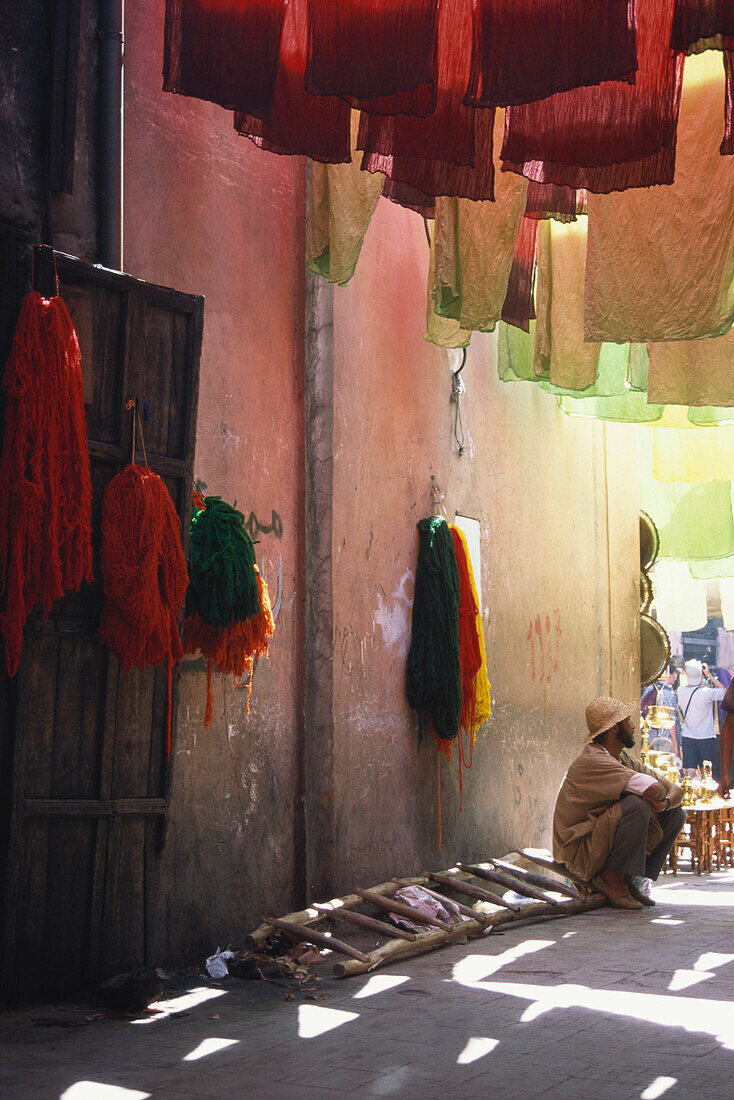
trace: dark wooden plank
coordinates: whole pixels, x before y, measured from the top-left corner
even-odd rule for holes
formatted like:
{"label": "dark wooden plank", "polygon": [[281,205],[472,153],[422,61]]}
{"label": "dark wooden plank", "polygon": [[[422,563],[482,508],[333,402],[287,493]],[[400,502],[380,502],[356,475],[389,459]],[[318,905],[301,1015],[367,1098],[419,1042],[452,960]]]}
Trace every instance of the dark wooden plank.
{"label": "dark wooden plank", "polygon": [[[120,468],[129,463],[130,457],[131,427],[128,423],[125,448],[89,440],[89,453],[92,458],[100,458],[118,464]],[[147,450],[148,466],[161,476],[166,475],[176,477],[185,476],[187,464],[178,459],[172,459]],[[142,463],[143,459],[142,451],[138,449],[136,453],[136,461]]]}
{"label": "dark wooden plank", "polygon": [[148,301],[155,302],[184,313],[195,314],[204,298],[147,282],[133,276],[97,265],[86,263],[71,255],[56,251],[55,256],[60,278],[65,278],[69,272],[78,284],[86,283],[124,293],[137,295]]}
{"label": "dark wooden plank", "polygon": [[144,818],[113,818],[111,821],[99,968],[100,979],[144,965],[146,937],[145,920],[145,866],[144,849],[146,822]]}
{"label": "dark wooden plank", "polygon": [[103,673],[106,662],[100,644],[96,639],[69,635],[59,637],[59,665],[61,672],[57,684],[50,795],[52,799],[92,799],[98,796],[101,738],[101,724],[104,718],[103,705],[104,680]]}
{"label": "dark wooden plank", "polygon": [[190,416],[190,403],[189,399],[192,379],[187,364],[188,346],[188,331],[193,324],[191,316],[176,312],[172,314],[172,368],[170,374],[170,385],[168,443],[167,454],[186,461],[188,431]]}
{"label": "dark wooden plank", "polygon": [[169,430],[171,391],[172,387],[171,376],[177,365],[173,361],[173,319],[170,309],[148,302],[145,310],[143,336],[143,347],[136,349],[139,360],[145,367],[145,373],[141,383],[139,395],[150,418],[146,420],[144,415],[142,424],[146,450],[163,455],[169,454]]}
{"label": "dark wooden plank", "polygon": [[161,799],[143,797],[102,800],[88,799],[24,799],[22,805],[22,813],[25,818],[60,817],[107,817],[161,815],[165,813],[167,808],[166,801]]}
{"label": "dark wooden plank", "polygon": [[43,976],[39,980],[40,988],[33,993],[54,999],[67,997],[78,991],[84,981],[88,968],[90,907],[95,830],[95,821],[76,818],[49,821],[47,881],[46,885],[44,937],[38,950],[43,966]]}
{"label": "dark wooden plank", "polygon": [[115,724],[115,735],[110,794],[111,799],[145,798],[148,791],[148,779],[155,678],[156,672],[149,667],[131,669],[126,678],[121,697],[118,701],[118,712]]}
{"label": "dark wooden plank", "polygon": [[[44,944],[46,933],[46,914],[47,874],[49,859],[49,835],[50,823],[46,821],[24,822],[21,834],[21,850],[20,872],[17,896],[9,899],[9,907],[15,918],[12,938],[8,948],[12,952],[11,965],[11,989],[14,994],[24,999],[36,996],[36,990],[44,984]],[[39,1000],[44,998],[42,988]]]}
{"label": "dark wooden plank", "polygon": [[16,722],[16,743],[22,755],[15,761],[22,777],[22,789],[25,796],[40,798],[51,797],[52,759],[56,710],[56,697],[59,662],[60,639],[51,635],[42,635],[26,630],[22,666],[24,674],[18,695]]}

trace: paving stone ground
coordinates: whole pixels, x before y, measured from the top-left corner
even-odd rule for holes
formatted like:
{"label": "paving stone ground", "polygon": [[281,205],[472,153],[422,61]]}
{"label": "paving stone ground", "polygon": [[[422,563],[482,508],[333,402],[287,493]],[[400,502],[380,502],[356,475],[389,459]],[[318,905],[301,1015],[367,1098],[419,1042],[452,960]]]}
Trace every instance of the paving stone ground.
{"label": "paving stone ground", "polygon": [[[699,878],[685,874],[662,877],[656,889],[657,907],[640,913],[601,911],[508,931],[391,966],[368,977],[322,981],[315,1001],[298,992],[292,999],[278,986],[230,979],[219,988],[200,979],[168,986],[166,1014],[139,1022],[115,1019],[89,1023],[76,1006],[43,1006],[0,1016],[0,1095],[6,1100],[123,1100],[211,1098],[391,1097],[529,1100],[538,1096],[568,1100],[734,1099],[734,871]],[[64,1028],[53,1022],[71,1020],[84,1025]]]}

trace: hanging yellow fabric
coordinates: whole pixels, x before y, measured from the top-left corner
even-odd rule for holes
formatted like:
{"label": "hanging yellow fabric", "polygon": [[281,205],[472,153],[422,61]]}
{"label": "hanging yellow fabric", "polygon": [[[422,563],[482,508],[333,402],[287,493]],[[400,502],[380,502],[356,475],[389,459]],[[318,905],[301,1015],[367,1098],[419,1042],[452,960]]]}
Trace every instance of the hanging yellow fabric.
{"label": "hanging yellow fabric", "polygon": [[677,137],[675,181],[671,186],[634,189],[607,195],[589,195],[585,333],[589,340],[634,341],[665,341],[717,336],[728,332],[734,319],[734,170],[731,156],[720,156],[724,78],[721,55],[710,51],[687,60]]}
{"label": "hanging yellow fabric", "polygon": [[734,426],[705,427],[697,428],[688,420],[687,409],[683,408],[677,410],[683,422],[678,426],[668,426],[667,417],[674,407],[669,406],[662,423],[666,426],[656,426],[651,429],[653,436],[652,475],[658,481],[693,483],[731,480],[734,475]]}
{"label": "hanging yellow fabric", "polygon": [[486,655],[486,647],[478,595],[468,543],[465,533],[458,526],[452,526],[452,530],[458,533],[466,552],[467,568],[471,584],[472,592],[477,608],[477,627],[481,656],[481,665],[476,677],[476,697],[475,728],[479,727],[491,714],[491,687],[488,679]]}
{"label": "hanging yellow fabric", "polygon": [[534,376],[546,378],[552,385],[568,390],[584,391],[596,383],[601,344],[584,342],[584,290],[586,259],[586,218],[581,219],[565,225],[549,219],[541,224],[538,239],[538,259],[536,301],[537,316],[534,361]]}
{"label": "hanging yellow fabric", "polygon": [[308,269],[339,285],[345,285],[353,276],[367,230],[381,194],[384,176],[379,173],[361,172],[360,167],[362,154],[355,150],[359,114],[352,112],[352,162],[347,164],[325,164],[315,161],[311,162],[308,203],[308,217],[306,235],[306,265]]}
{"label": "hanging yellow fabric", "polygon": [[[480,201],[451,197],[436,198],[432,277],[429,287],[429,298],[437,315],[452,319],[466,330],[493,331],[501,315],[518,234],[525,207],[528,181],[512,173],[497,171],[495,177],[495,201]],[[504,111],[496,111],[493,148],[499,150],[502,140]]]}
{"label": "hanging yellow fabric", "polygon": [[696,340],[682,340],[649,343],[648,398],[651,402],[672,403],[693,406],[721,406],[734,405],[734,330],[722,336]]}

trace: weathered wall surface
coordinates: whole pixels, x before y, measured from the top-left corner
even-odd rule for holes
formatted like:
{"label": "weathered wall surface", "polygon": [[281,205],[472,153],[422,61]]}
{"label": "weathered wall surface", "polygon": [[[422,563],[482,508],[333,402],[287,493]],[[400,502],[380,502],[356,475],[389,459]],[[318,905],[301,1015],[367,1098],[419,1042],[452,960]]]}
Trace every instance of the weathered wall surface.
{"label": "weathered wall surface", "polygon": [[[359,877],[365,880],[529,844],[548,844],[552,804],[567,763],[578,751],[586,703],[599,693],[637,699],[636,577],[638,572],[636,450],[634,428],[565,417],[554,398],[528,383],[503,384],[496,377],[496,337],[475,335],[463,375],[467,390],[461,404],[467,447],[463,457],[456,455],[447,353],[423,341],[428,248],[419,218],[382,201],[370,228],[354,280],[334,295],[334,682],[336,841],[340,889]],[[478,735],[473,769],[464,773],[464,811],[459,813],[457,753],[450,765],[442,761],[443,851],[438,855],[436,751],[431,737],[418,746],[416,719],[405,703],[405,670],[417,549],[416,521],[430,513],[430,475],[445,492],[448,518],[457,513],[481,520],[483,613],[495,713]]]}
{"label": "weathered wall surface", "polygon": [[208,490],[254,515],[251,530],[278,615],[270,660],[258,663],[248,720],[245,691],[215,677],[215,716],[208,731],[204,729],[205,675],[200,662],[183,664],[169,839],[163,859],[163,909],[155,941],[160,958],[188,957],[240,937],[265,911],[288,911],[299,887],[300,804],[302,551],[303,464],[302,365],[304,301],[303,250],[305,162],[264,154],[234,132],[230,115],[215,106],[161,92],[163,4],[148,0],[126,8],[125,212],[124,237],[125,268],[135,276],[206,296],[195,471]]}

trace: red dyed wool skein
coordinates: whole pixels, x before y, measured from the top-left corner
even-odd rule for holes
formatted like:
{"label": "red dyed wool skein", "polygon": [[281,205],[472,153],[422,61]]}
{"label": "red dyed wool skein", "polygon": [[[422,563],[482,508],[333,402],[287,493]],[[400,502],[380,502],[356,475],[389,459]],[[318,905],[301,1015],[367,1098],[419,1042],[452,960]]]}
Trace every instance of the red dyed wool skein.
{"label": "red dyed wool skein", "polygon": [[181,541],[181,524],[166,486],[159,476],[147,467],[129,465],[114,477],[105,490],[102,508],[102,536],[100,556],[105,596],[101,619],[100,636],[116,656],[125,674],[134,666],[168,664],[170,678],[172,666],[181,660],[183,653],[178,628],[188,577]]}
{"label": "red dyed wool skein", "polygon": [[19,666],[24,623],[35,605],[40,604],[46,618],[53,602],[92,578],[91,515],[91,486],[79,343],[67,307],[59,295],[48,299],[33,290],[24,298],[3,380],[7,396],[6,422],[0,465],[0,590],[7,593],[6,609],[0,621],[5,644],[8,674],[15,675]]}

